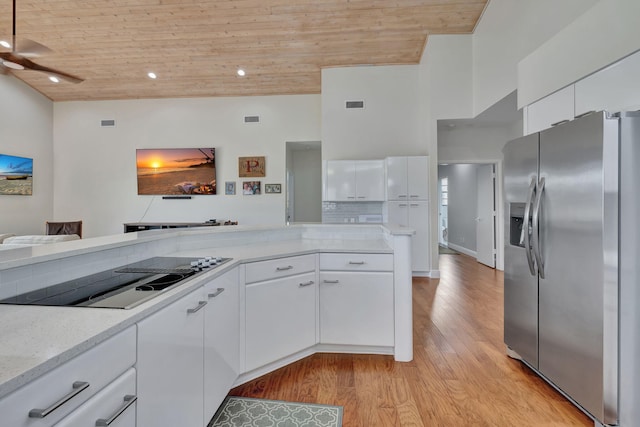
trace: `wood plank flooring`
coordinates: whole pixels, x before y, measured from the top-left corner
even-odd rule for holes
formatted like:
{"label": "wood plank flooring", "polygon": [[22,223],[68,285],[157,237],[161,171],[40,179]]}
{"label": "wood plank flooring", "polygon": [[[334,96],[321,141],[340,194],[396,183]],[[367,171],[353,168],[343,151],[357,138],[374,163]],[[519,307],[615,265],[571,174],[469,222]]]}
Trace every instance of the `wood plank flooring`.
{"label": "wood plank flooring", "polygon": [[391,356],[323,354],[316,354],[231,390],[229,395],[336,405],[344,406],[344,427],[397,426],[489,426],[493,427],[550,426],[593,426],[593,422],[558,393],[521,363],[506,356],[503,341],[503,273],[487,267],[464,255],[440,255],[441,279],[413,278],[414,361],[406,363],[395,362]]}

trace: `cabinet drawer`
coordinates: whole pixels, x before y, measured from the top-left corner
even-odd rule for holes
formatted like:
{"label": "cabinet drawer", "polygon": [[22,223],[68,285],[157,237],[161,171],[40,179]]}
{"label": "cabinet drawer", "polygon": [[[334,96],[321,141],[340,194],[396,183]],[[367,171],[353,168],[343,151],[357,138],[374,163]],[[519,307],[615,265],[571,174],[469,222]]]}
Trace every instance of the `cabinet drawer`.
{"label": "cabinet drawer", "polygon": [[315,262],[315,255],[304,255],[292,257],[281,258],[270,260],[250,263],[246,265],[245,282],[250,283],[299,274],[314,271],[316,267]]}
{"label": "cabinet drawer", "polygon": [[356,271],[393,271],[393,254],[371,254],[349,253],[326,253],[320,255],[320,270]]}
{"label": "cabinet drawer", "polygon": [[64,427],[95,426],[98,420],[104,421],[99,425],[105,425],[110,421],[109,426],[114,427],[135,427],[136,419],[136,373],[134,368],[130,368],[126,373],[122,375],[56,425],[54,427]]}
{"label": "cabinet drawer", "polygon": [[[16,427],[41,427],[53,425],[98,392],[109,383],[135,364],[136,360],[136,331],[133,326],[49,372],[0,400],[1,425]],[[42,418],[29,417],[31,410],[47,410],[53,408],[55,402],[65,401]],[[78,383],[89,383],[86,387]]]}

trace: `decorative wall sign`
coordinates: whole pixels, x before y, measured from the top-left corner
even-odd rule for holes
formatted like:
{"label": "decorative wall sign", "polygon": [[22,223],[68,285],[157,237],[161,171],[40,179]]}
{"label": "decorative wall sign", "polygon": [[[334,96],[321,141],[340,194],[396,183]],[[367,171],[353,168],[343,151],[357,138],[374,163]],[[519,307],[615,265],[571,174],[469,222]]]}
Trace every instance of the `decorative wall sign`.
{"label": "decorative wall sign", "polygon": [[238,161],[239,171],[239,177],[265,177],[265,156],[260,156],[258,157],[239,157],[239,163]]}
{"label": "decorative wall sign", "polygon": [[33,159],[0,154],[0,195],[32,195],[33,173]]}
{"label": "decorative wall sign", "polygon": [[259,181],[246,181],[244,182],[243,183],[243,195],[257,195],[261,193],[261,182]]}
{"label": "decorative wall sign", "polygon": [[265,184],[265,194],[274,194],[281,193],[281,184]]}
{"label": "decorative wall sign", "polygon": [[236,193],[236,185],[235,181],[228,181],[226,182],[225,183],[225,195],[235,195]]}

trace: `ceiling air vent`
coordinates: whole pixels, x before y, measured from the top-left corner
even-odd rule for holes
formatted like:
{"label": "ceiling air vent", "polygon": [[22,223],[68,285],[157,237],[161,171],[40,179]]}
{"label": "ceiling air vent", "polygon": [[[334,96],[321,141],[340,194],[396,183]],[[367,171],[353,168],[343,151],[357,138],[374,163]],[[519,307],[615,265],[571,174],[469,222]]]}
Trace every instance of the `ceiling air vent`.
{"label": "ceiling air vent", "polygon": [[101,120],[101,126],[104,127],[114,127],[115,125],[115,120],[111,119],[109,120]]}
{"label": "ceiling air vent", "polygon": [[244,122],[247,123],[259,123],[260,121],[260,116],[245,116],[244,118]]}
{"label": "ceiling air vent", "polygon": [[346,108],[349,109],[363,109],[364,107],[364,101],[360,100],[362,101],[346,101]]}

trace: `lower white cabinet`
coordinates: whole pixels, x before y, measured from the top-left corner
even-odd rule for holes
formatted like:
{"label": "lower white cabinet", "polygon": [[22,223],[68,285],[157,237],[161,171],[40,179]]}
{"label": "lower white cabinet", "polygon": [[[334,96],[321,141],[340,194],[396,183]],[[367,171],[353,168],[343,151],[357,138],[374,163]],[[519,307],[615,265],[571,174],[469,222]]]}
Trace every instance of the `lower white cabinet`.
{"label": "lower white cabinet", "polygon": [[394,297],[393,272],[337,271],[320,271],[320,343],[328,344],[374,346],[394,346]]}
{"label": "lower white cabinet", "polygon": [[314,272],[277,279],[254,283],[246,286],[246,370],[250,371],[317,344],[316,333],[316,297],[317,289],[316,276]]}
{"label": "lower white cabinet", "polygon": [[240,356],[239,352],[240,344],[239,290],[238,283],[238,268],[234,268],[206,284],[204,289],[208,303],[204,311],[204,421],[208,422],[214,414],[237,378],[239,373]]}
{"label": "lower white cabinet", "polygon": [[99,426],[122,427],[136,427],[136,372],[134,368],[130,368],[127,372],[122,375],[54,426],[57,427],[76,427]]}
{"label": "lower white cabinet", "polygon": [[430,269],[429,221],[429,203],[426,201],[390,201],[388,204],[388,222],[409,227],[415,230],[415,234],[411,238],[412,268],[413,272],[420,272],[427,273]]}
{"label": "lower white cabinet", "polygon": [[204,332],[204,309],[207,303],[203,288],[199,288],[138,323],[138,357],[137,364],[138,380],[137,425],[141,427],[160,426],[200,427],[205,425],[203,416],[204,360],[203,342]]}

